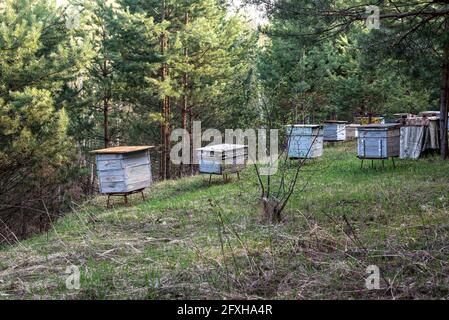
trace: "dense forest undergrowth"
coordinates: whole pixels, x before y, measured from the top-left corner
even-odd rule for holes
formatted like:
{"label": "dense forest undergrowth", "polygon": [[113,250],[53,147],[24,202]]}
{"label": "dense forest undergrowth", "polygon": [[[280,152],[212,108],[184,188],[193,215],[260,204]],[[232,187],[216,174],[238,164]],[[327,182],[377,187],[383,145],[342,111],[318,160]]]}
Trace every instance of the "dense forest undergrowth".
{"label": "dense forest undergrowth", "polygon": [[[301,171],[299,186],[285,212],[283,222],[275,226],[261,223],[258,183],[253,168],[249,167],[239,180],[235,179],[225,184],[217,176],[209,187],[208,177],[201,176],[157,183],[146,192],[147,201],[135,194],[128,207],[117,201],[111,210],[105,209],[105,197],[98,197],[80,206],[72,213],[54,223],[48,232],[0,249],[0,295],[1,299],[22,298],[128,299],[247,298],[303,299],[320,298],[375,298],[394,299],[417,298],[449,298],[448,205],[449,164],[432,155],[417,161],[398,161],[395,169],[389,162],[385,169],[366,167],[362,169],[356,156],[354,143],[346,143],[326,148],[324,157],[307,163]],[[365,285],[367,265],[378,265],[381,276],[380,290],[367,290]],[[65,270],[72,265],[78,267],[81,273],[80,290],[67,290]]]}

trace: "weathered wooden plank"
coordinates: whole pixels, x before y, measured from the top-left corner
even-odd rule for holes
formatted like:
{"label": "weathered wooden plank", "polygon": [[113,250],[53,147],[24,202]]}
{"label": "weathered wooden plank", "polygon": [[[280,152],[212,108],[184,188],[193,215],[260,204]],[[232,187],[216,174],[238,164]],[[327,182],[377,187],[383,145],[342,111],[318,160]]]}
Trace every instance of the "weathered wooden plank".
{"label": "weathered wooden plank", "polygon": [[136,155],[137,154],[125,155],[125,156],[123,160],[123,167],[126,168],[143,165],[148,165],[150,164],[150,160],[147,153],[140,154]]}
{"label": "weathered wooden plank", "polygon": [[125,173],[126,181],[129,185],[129,183],[133,183],[138,181],[149,180],[151,184],[152,177],[151,173],[150,166],[146,165],[140,165],[142,166],[138,166],[127,168],[124,169]]}
{"label": "weathered wooden plank", "polygon": [[126,187],[126,192],[130,192],[138,190],[147,188],[151,186],[151,181],[147,180],[142,180],[144,181],[139,181],[131,183],[129,183]]}
{"label": "weathered wooden plank", "polygon": [[113,175],[107,174],[107,171],[103,171],[99,176],[99,179],[100,183],[119,182],[125,182],[125,178],[122,174],[118,175]]}
{"label": "weathered wooden plank", "polygon": [[97,163],[98,172],[99,171],[115,170],[122,169],[122,161],[124,160],[99,160]]}
{"label": "weathered wooden plank", "polygon": [[109,182],[107,183],[101,183],[100,188],[101,186],[101,193],[118,193],[127,192],[126,184],[123,182]]}
{"label": "weathered wooden plank", "polygon": [[96,159],[98,160],[96,161],[113,160],[119,160],[123,159],[123,155],[121,154],[97,154]]}

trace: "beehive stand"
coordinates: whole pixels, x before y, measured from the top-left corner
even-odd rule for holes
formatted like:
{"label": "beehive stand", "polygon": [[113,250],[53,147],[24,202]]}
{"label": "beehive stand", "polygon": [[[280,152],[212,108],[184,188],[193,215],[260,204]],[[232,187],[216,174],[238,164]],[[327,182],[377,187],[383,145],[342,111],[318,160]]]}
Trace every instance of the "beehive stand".
{"label": "beehive stand", "polygon": [[114,196],[123,196],[124,198],[124,204],[127,205],[128,205],[128,196],[132,195],[133,194],[141,193],[143,201],[147,200],[145,199],[144,190],[146,189],[139,189],[141,190],[137,190],[124,193],[113,193],[107,194],[108,198],[107,199],[107,208],[111,208],[110,203],[110,198]]}
{"label": "beehive stand", "polygon": [[97,150],[90,152],[96,155],[97,171],[100,184],[100,193],[107,195],[107,207],[110,208],[110,198],[116,196],[120,196],[124,197],[124,204],[128,205],[128,196],[138,193],[141,193],[143,200],[146,200],[143,191],[152,184],[151,164],[149,150],[153,146],[127,147],[115,147]]}
{"label": "beehive stand", "polygon": [[[385,168],[385,160],[388,160],[388,158],[382,159],[375,158],[377,159],[361,158],[360,157],[358,158],[362,160],[361,163],[361,168],[363,169],[364,160],[371,160],[371,168],[374,168],[374,160],[381,160],[382,162],[382,168]],[[394,168],[396,168],[395,161],[394,162],[394,157],[391,157],[392,163]]]}

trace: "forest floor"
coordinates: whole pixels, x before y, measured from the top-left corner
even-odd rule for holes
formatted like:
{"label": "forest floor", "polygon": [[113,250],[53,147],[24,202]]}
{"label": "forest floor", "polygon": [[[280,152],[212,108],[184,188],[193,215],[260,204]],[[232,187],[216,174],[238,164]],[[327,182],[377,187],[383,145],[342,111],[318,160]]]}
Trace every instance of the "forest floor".
{"label": "forest floor", "polygon": [[[208,177],[202,176],[158,183],[146,192],[147,200],[143,201],[139,195],[134,195],[127,207],[116,198],[113,209],[105,209],[105,197],[98,197],[78,207],[70,214],[56,222],[49,232],[7,247],[0,248],[0,299],[228,299],[264,298],[277,299],[377,299],[449,298],[449,162],[443,162],[435,155],[415,161],[396,161],[396,169],[388,162],[385,169],[367,166],[362,169],[355,153],[355,144],[351,142],[325,148],[324,156],[307,164],[301,173],[298,187],[284,214],[284,222],[275,226],[262,223],[257,180],[252,166],[244,172],[240,181],[234,179],[224,185],[218,176],[208,186]],[[378,265],[381,277],[379,290],[368,290],[365,285],[368,265]],[[67,268],[73,265],[80,269],[80,290],[70,290],[66,288]]]}

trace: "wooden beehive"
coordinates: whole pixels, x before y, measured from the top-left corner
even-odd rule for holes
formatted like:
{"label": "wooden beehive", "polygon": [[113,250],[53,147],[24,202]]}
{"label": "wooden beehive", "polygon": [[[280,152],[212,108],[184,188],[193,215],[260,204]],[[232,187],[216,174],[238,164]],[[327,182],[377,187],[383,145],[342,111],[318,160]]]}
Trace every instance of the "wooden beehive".
{"label": "wooden beehive", "polygon": [[350,124],[346,125],[346,140],[353,140],[358,138],[358,127],[361,125],[357,124]]}
{"label": "wooden beehive", "polygon": [[238,173],[246,167],[247,157],[247,147],[243,145],[227,144],[219,144],[197,149],[199,164],[199,169],[200,173],[220,175],[235,173]]}
{"label": "wooden beehive", "polygon": [[100,192],[103,194],[124,194],[131,193],[142,190],[150,186],[152,182],[151,164],[149,150],[153,147],[149,146],[140,146],[138,147],[115,147],[92,151],[96,156],[97,171],[100,185]]}
{"label": "wooden beehive", "polygon": [[323,153],[323,133],[321,125],[292,125],[287,127],[287,134],[289,138],[288,143],[288,158],[314,158],[321,157]]}
{"label": "wooden beehive", "polygon": [[371,124],[358,127],[358,157],[361,159],[386,159],[390,157],[398,157],[400,153],[400,124]]}
{"label": "wooden beehive", "polygon": [[346,139],[346,126],[347,122],[345,121],[337,121],[332,120],[328,121],[324,121],[324,141],[334,142],[341,141],[345,141]]}

